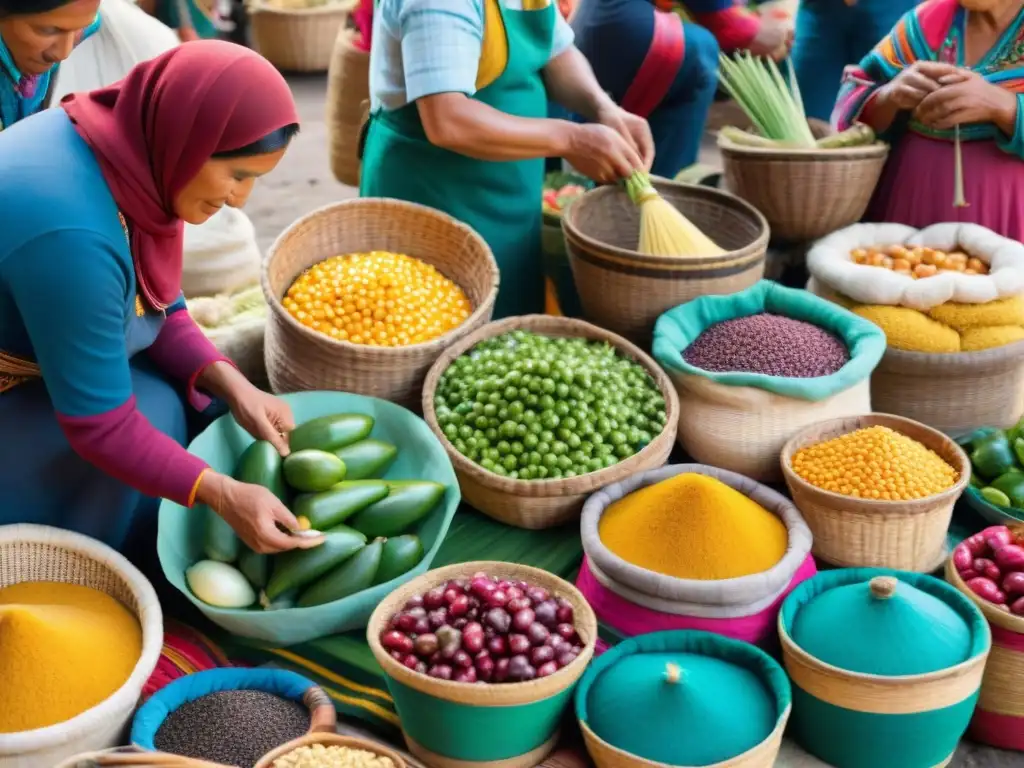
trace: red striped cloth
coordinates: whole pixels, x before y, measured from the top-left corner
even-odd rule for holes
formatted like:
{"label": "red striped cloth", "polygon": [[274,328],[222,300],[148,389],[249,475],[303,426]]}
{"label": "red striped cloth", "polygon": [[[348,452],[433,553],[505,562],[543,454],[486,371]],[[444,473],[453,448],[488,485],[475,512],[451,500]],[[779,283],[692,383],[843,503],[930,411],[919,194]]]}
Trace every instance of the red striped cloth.
{"label": "red striped cloth", "polygon": [[164,644],[156,669],[143,688],[143,699],[147,698],[178,678],[197,672],[220,667],[241,666],[230,662],[220,648],[200,632],[177,622],[169,621],[165,624]]}

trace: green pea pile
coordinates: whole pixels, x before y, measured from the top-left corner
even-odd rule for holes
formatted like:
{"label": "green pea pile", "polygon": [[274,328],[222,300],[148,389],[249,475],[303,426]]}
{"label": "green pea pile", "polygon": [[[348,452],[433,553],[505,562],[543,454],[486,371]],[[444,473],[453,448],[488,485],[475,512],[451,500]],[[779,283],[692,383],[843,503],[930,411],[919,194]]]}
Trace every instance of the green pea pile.
{"label": "green pea pile", "polygon": [[455,360],[442,375],[434,399],[435,412],[441,429],[460,453],[491,472],[514,479],[529,480],[569,478],[609,467],[637,453],[662,431],[666,421],[665,401],[653,379],[641,365],[619,354],[611,345],[577,338],[548,337],[525,331],[513,331],[483,342]]}

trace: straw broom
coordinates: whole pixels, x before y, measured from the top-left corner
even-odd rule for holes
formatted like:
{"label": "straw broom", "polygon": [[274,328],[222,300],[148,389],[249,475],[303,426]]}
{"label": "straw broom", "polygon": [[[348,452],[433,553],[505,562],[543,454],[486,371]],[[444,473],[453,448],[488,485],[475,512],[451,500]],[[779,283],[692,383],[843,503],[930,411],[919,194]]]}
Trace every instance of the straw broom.
{"label": "straw broom", "polygon": [[635,171],[625,182],[626,190],[634,204],[638,206],[640,214],[640,233],[637,252],[648,256],[681,258],[719,256],[727,252],[711,240],[671,204],[662,197],[653,186],[648,175],[641,171]]}

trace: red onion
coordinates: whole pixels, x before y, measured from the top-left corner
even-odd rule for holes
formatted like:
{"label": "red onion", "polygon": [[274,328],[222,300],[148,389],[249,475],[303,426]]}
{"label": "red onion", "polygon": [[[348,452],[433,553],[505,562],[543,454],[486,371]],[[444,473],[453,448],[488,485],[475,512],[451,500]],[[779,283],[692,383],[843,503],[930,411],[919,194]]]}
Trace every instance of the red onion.
{"label": "red onion", "polygon": [[547,590],[540,587],[531,587],[526,590],[525,596],[535,603],[539,603],[548,600],[550,596]]}
{"label": "red onion", "polygon": [[487,650],[494,656],[502,656],[507,654],[507,642],[505,636],[497,636],[490,638],[487,642]]}
{"label": "red onion", "polygon": [[451,667],[445,664],[438,664],[429,668],[427,674],[432,677],[445,680],[450,680],[452,677],[453,671]]}
{"label": "red onion", "polygon": [[424,607],[430,610],[441,608],[446,604],[444,599],[445,591],[443,587],[436,587],[426,592],[423,596],[423,601]]}
{"label": "red onion", "polygon": [[419,658],[415,654],[409,653],[411,654],[406,655],[402,662],[404,666],[412,670],[416,670],[416,668],[420,662]]}
{"label": "red onion", "polygon": [[509,676],[509,671],[510,659],[506,657],[498,659],[495,663],[495,666],[492,678],[495,682],[500,683],[505,682]]}
{"label": "red onion", "polygon": [[525,609],[529,609],[532,607],[532,603],[527,597],[517,597],[509,599],[505,607],[509,612],[513,614]]}
{"label": "red onion", "polygon": [[512,627],[519,632],[527,632],[535,620],[535,616],[534,611],[529,608],[523,608],[515,613],[512,617]]}
{"label": "red onion", "polygon": [[461,617],[466,615],[470,608],[470,603],[469,599],[466,595],[461,594],[451,601],[448,611],[450,617]]}
{"label": "red onion", "polygon": [[502,608],[497,607],[489,609],[484,616],[484,622],[486,623],[498,632],[503,634],[508,632],[511,624],[511,616]]}
{"label": "red onion", "polygon": [[570,665],[577,658],[577,654],[570,650],[557,654],[556,661],[560,667],[565,667]]}
{"label": "red onion", "polygon": [[509,678],[518,681],[526,681],[536,678],[536,671],[529,663],[528,659],[522,655],[515,655],[510,659],[508,671]]}
{"label": "red onion", "polygon": [[1001,584],[1004,591],[1011,594],[1018,595],[1024,595],[1024,572],[1017,571],[1009,573],[1005,576]]}
{"label": "red onion", "polygon": [[504,590],[510,600],[513,599],[519,599],[525,596],[525,591],[520,587],[516,585],[512,585]]}
{"label": "red onion", "polygon": [[405,609],[408,610],[415,608],[422,608],[424,605],[424,600],[423,596],[419,595],[414,595],[408,599],[405,604]]}
{"label": "red onion", "polygon": [[539,622],[534,622],[528,629],[526,634],[532,645],[536,646],[543,645],[546,643],[551,634],[547,628]]}
{"label": "red onion", "polygon": [[417,623],[417,618],[407,613],[400,613],[395,619],[395,628],[402,632],[409,632],[413,631]]}
{"label": "red onion", "polygon": [[478,622],[470,622],[462,629],[462,645],[469,653],[476,653],[482,650],[485,644],[485,640],[483,628]]}
{"label": "red onion", "polygon": [[509,598],[506,592],[500,589],[494,589],[488,597],[487,601],[490,606],[501,608],[505,606],[509,600]]}
{"label": "red onion", "polygon": [[475,668],[473,666],[456,671],[452,679],[456,682],[469,683],[473,683],[477,682],[477,677]]}
{"label": "red onion", "polygon": [[1007,526],[991,526],[984,529],[978,534],[986,543],[989,548],[994,551],[1001,548],[1006,545],[1013,543],[1012,533]]}
{"label": "red onion", "polygon": [[383,647],[389,650],[398,651],[404,654],[411,652],[413,648],[413,640],[406,635],[396,630],[386,631],[381,637],[380,640]]}
{"label": "red onion", "polygon": [[475,659],[475,667],[478,680],[482,680],[488,682],[492,679],[495,668],[495,662],[489,657]]}
{"label": "red onion", "polygon": [[557,623],[557,606],[554,601],[549,600],[534,605],[536,620],[549,628],[553,628]]}
{"label": "red onion", "polygon": [[520,634],[512,634],[508,636],[508,642],[509,652],[514,655],[519,655],[528,652],[531,646],[531,642],[527,636]]}
{"label": "red onion", "polygon": [[447,623],[447,611],[444,607],[439,609],[433,610],[428,614],[428,621],[430,628],[436,630],[443,626]]}
{"label": "red onion", "polygon": [[452,658],[452,662],[455,667],[462,668],[467,668],[473,666],[473,658],[464,650],[460,649],[453,654]]}
{"label": "red onion", "polygon": [[557,602],[557,607],[558,605],[556,616],[557,622],[561,624],[565,623],[572,624],[574,623],[574,611],[572,604],[563,598],[560,598]]}
{"label": "red onion", "polygon": [[431,633],[425,633],[417,636],[414,642],[414,651],[419,657],[428,658],[438,651],[439,647],[437,636]]}
{"label": "red onion", "polygon": [[555,657],[555,650],[549,646],[540,646],[532,649],[530,653],[530,661],[533,666],[538,667],[550,661],[553,661]]}
{"label": "red onion", "polygon": [[559,624],[556,628],[556,632],[562,637],[567,640],[571,640],[575,635],[575,628],[570,624]]}
{"label": "red onion", "polygon": [[549,661],[537,668],[536,675],[539,678],[548,676],[557,672],[559,668],[557,663],[554,661]]}

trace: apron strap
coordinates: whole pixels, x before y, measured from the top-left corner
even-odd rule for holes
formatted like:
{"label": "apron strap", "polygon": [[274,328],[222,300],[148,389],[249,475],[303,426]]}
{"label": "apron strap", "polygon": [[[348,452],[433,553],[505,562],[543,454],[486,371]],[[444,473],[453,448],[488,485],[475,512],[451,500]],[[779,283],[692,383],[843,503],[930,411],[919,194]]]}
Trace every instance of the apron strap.
{"label": "apron strap", "polygon": [[650,46],[643,62],[622,101],[622,109],[642,117],[647,118],[665,98],[681,67],[685,56],[685,40],[682,20],[675,13],[655,10],[654,32]]}

